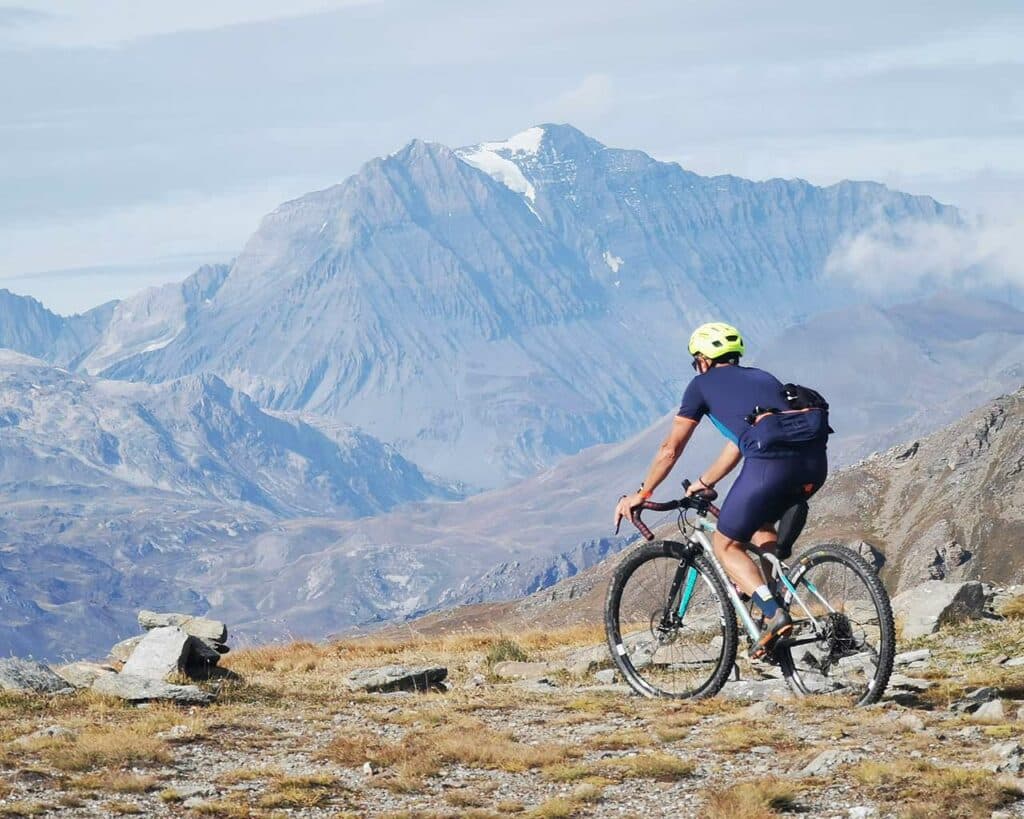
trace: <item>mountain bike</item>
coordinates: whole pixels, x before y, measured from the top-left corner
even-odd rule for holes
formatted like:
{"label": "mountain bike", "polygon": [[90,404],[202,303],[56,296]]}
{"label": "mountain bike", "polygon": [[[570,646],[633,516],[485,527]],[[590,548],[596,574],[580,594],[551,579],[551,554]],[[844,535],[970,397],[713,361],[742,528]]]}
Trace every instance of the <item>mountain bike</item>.
{"label": "mountain bike", "polygon": [[[712,490],[668,502],[646,501],[632,513],[632,522],[648,542],[628,552],[615,571],[606,595],[605,620],[608,643],[616,666],[633,690],[646,697],[701,698],[713,696],[724,686],[736,663],[739,638],[737,615],[751,645],[757,645],[764,621],[758,609],[742,598],[715,555],[710,540],[719,511],[713,502],[718,494]],[[791,632],[778,640],[764,660],[776,666],[796,694],[837,696],[861,706],[880,699],[891,674],[895,649],[895,632],[890,600],[874,569],[860,556],[844,546],[830,544],[811,547],[791,565],[750,545],[747,550],[761,570],[764,580],[788,608],[795,625]],[[657,540],[640,518],[641,511],[677,511],[681,540]],[[806,520],[806,503],[784,515],[779,528],[780,553],[787,554]]]}

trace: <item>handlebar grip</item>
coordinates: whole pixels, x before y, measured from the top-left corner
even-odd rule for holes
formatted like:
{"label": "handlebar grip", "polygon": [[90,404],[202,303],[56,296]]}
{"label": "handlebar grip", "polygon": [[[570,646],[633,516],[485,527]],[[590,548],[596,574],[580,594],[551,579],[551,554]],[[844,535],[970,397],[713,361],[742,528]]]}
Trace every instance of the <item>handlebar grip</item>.
{"label": "handlebar grip", "polygon": [[[692,496],[709,502],[716,500],[718,498],[718,494],[717,490],[710,488],[706,488],[698,491]],[[689,490],[690,486],[692,485],[689,479],[684,479],[682,483],[684,490]]]}
{"label": "handlebar grip", "polygon": [[642,507],[639,507],[631,510],[631,521],[645,539],[652,542],[655,538],[653,533],[640,518],[640,512]]}

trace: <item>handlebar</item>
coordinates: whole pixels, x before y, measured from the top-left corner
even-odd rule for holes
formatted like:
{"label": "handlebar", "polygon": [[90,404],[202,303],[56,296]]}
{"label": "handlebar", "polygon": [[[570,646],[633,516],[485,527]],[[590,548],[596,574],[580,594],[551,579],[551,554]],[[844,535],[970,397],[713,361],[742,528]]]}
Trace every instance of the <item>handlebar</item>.
{"label": "handlebar", "polygon": [[[706,489],[689,496],[666,502],[645,501],[639,506],[631,510],[631,521],[645,539],[652,542],[656,537],[647,525],[642,522],[640,515],[643,510],[660,511],[671,511],[681,509],[694,509],[700,516],[710,512],[716,519],[720,512],[719,508],[712,503],[718,496],[717,490]],[[688,489],[690,485],[690,480],[683,480],[683,488]],[[620,527],[616,526],[616,535]]]}

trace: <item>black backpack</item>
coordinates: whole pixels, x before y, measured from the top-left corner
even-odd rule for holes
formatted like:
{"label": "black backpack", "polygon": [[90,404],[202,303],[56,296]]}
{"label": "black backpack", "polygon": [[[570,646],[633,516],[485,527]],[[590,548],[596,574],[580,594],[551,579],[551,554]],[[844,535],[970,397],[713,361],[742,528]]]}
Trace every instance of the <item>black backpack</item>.
{"label": "black backpack", "polygon": [[829,403],[819,392],[809,387],[786,382],[783,386],[783,394],[787,404],[786,409],[792,410],[815,409],[821,409],[827,413],[829,409]]}

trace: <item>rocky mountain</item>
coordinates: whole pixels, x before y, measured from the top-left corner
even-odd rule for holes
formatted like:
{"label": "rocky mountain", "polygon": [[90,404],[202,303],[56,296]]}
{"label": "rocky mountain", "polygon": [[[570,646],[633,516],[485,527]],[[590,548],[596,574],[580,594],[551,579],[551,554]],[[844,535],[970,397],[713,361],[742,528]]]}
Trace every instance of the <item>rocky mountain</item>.
{"label": "rocky mountain", "polygon": [[[269,414],[213,377],[189,377],[157,386],[95,380],[21,361],[21,374],[0,399],[20,419],[19,402],[36,401],[29,444],[12,446],[25,433],[10,425],[0,431],[0,453],[10,460],[2,510],[6,593],[26,608],[25,621],[42,629],[55,598],[79,607],[65,624],[87,611],[123,612],[150,604],[181,608],[179,599],[147,601],[144,593],[188,595],[194,609],[230,621],[251,642],[287,635],[316,637],[459,604],[516,599],[586,572],[626,544],[610,530],[613,500],[638,482],[670,422],[671,412],[629,440],[589,448],[526,480],[454,503],[412,502],[444,492],[406,465],[390,470],[385,446],[345,445],[347,427],[310,426],[292,414]],[[1022,383],[1022,315],[997,303],[973,302],[970,311],[960,310],[954,296],[939,297],[886,309],[853,308],[800,324],[788,341],[766,345],[761,354],[781,374],[822,388],[834,403],[832,457],[837,466],[898,440],[911,441],[978,402]],[[660,497],[673,495],[681,478],[699,471],[722,445],[718,434],[704,424]],[[850,372],[806,355],[824,332],[843,357],[868,363],[884,352],[895,364]],[[166,457],[154,425],[139,424],[129,396],[149,408],[184,458]],[[380,496],[385,512],[347,522],[331,516],[379,513],[356,504]],[[351,475],[391,478],[384,486],[343,488]],[[305,456],[313,458],[303,477],[287,465]],[[834,530],[829,536],[871,539],[866,532]],[[111,452],[132,464],[132,485]],[[64,587],[59,599],[39,579]],[[343,453],[333,454],[324,437],[339,443]],[[16,632],[25,639],[33,630],[26,625]],[[60,633],[59,618],[44,628]],[[110,622],[96,632],[110,638]],[[103,605],[88,607],[93,594]]]}
{"label": "rocky mountain", "polygon": [[[796,547],[797,553],[815,543],[839,542],[851,545],[875,563],[891,596],[931,580],[977,580],[1020,589],[1024,579],[1024,392],[1023,387],[970,412],[956,422],[932,434],[886,450],[833,474],[812,502],[808,524]],[[411,625],[389,627],[385,633],[447,634],[478,630],[516,633],[523,629],[558,628],[602,621],[605,593],[619,559],[614,554],[577,573],[527,595],[510,595],[504,599],[471,597],[416,619]],[[659,538],[679,538],[674,516],[663,516],[661,524],[652,526]],[[648,512],[649,523],[657,519]]]}
{"label": "rocky mountain", "polygon": [[1024,582],[1024,388],[968,413],[963,419],[933,434],[874,455],[831,479],[815,502],[807,536],[808,542],[829,539],[864,540],[880,553],[882,574],[890,589],[901,592],[929,579],[959,580],[984,579],[1005,584]]}
{"label": "rocky mountain", "polygon": [[299,420],[270,416],[248,398],[212,375],[192,376],[154,386],[81,377],[9,351],[0,351],[0,422],[4,436],[0,466],[0,488],[6,501],[38,493],[76,493],[93,497],[112,488],[175,493],[225,503],[252,504],[279,516],[323,515],[358,517],[380,513],[399,503],[434,497],[453,497],[453,491],[432,481],[390,447],[355,429],[339,430],[331,437]]}
{"label": "rocky mountain", "polygon": [[676,400],[680,385],[676,361],[694,322],[727,314],[755,338],[767,339],[788,323],[855,298],[822,275],[826,260],[841,239],[882,221],[958,221],[956,210],[871,183],[846,182],[823,189],[799,180],[752,182],[732,177],[704,178],[636,151],[608,148],[569,126],[544,125],[502,142],[457,149],[416,141],[386,158],[373,160],[343,183],[284,204],[267,216],[225,275],[206,271],[184,287],[198,296],[158,292],[118,307],[105,335],[84,360],[87,370],[114,378],[158,382],[208,370],[270,409],[312,412],[364,427],[431,471],[484,487],[504,484],[596,443],[620,440],[646,426]]}
{"label": "rocky mountain", "polygon": [[455,497],[455,490],[429,479],[392,448],[353,428],[320,431],[297,419],[272,416],[213,376],[194,376],[154,386],[91,379],[6,350],[0,350],[0,612],[0,651],[50,656],[63,647],[86,656],[113,636],[130,633],[135,611],[147,605],[203,611],[211,606],[215,590],[200,582],[206,566],[219,564],[234,549],[246,549],[257,534],[274,530],[283,518],[301,515],[368,516],[412,500]]}
{"label": "rocky mountain", "polygon": [[8,348],[64,366],[74,366],[85,352],[92,348],[106,331],[115,306],[113,302],[102,305],[82,314],[66,317],[53,313],[34,298],[15,294],[0,288],[0,348]]}

